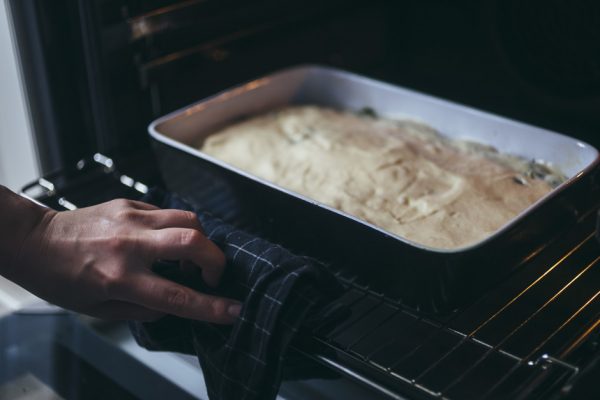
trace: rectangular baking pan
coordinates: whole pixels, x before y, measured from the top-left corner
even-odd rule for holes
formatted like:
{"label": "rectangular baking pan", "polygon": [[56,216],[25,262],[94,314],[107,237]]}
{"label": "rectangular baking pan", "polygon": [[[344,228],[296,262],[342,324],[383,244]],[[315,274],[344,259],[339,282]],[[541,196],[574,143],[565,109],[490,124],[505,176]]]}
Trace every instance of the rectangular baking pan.
{"label": "rectangular baking pan", "polygon": [[[569,137],[440,99],[336,69],[310,65],[287,69],[241,85],[164,116],[150,124],[149,130],[166,187],[226,220],[239,221],[241,217],[251,218],[255,226],[284,245],[331,263],[373,290],[427,312],[443,313],[460,306],[491,284],[521,265],[540,248],[552,242],[567,225],[577,223],[581,216],[599,206],[599,152],[589,145]],[[312,104],[348,110],[359,110],[368,106],[384,117],[409,118],[425,122],[446,136],[472,140],[493,146],[502,152],[550,162],[568,177],[566,181],[487,239],[473,245],[455,250],[439,250],[418,245],[344,213],[251,175],[197,150],[207,136],[229,123],[279,107],[294,104]],[[223,194],[219,201],[206,202],[202,195],[207,187],[216,188]]]}

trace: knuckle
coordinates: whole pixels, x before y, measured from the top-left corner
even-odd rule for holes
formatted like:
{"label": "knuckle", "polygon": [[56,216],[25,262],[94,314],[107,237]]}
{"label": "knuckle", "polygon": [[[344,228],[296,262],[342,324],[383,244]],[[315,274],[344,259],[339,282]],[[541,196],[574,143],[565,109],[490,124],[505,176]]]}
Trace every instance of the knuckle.
{"label": "knuckle", "polygon": [[218,299],[216,299],[211,302],[211,310],[212,314],[215,319],[220,319],[227,315],[227,305],[225,301]]}
{"label": "knuckle", "polygon": [[189,297],[187,293],[183,290],[178,288],[172,288],[167,290],[165,298],[169,307],[174,310],[177,311],[184,309],[189,303]]}
{"label": "knuckle", "polygon": [[196,229],[203,234],[204,234],[204,230],[199,220],[198,221],[198,216],[192,211],[185,211],[185,217],[189,222],[190,225],[195,227],[195,229]]}
{"label": "knuckle", "polygon": [[128,208],[123,208],[116,212],[115,216],[117,220],[124,221],[130,221],[135,219],[136,218],[136,214],[135,210]]}
{"label": "knuckle", "polygon": [[131,208],[131,203],[129,200],[120,198],[122,199],[116,199],[111,202],[116,208],[121,209]]}
{"label": "knuckle", "polygon": [[101,271],[101,276],[100,281],[103,288],[108,297],[111,297],[119,292],[125,281],[126,276],[125,269],[118,266],[106,268]]}
{"label": "knuckle", "polygon": [[190,229],[182,231],[180,239],[181,245],[185,247],[194,246],[195,246],[199,245],[202,241],[202,236],[199,231]]}
{"label": "knuckle", "polygon": [[190,211],[183,211],[184,218],[185,218],[190,221],[190,222],[195,223],[197,222],[196,215],[194,212]]}

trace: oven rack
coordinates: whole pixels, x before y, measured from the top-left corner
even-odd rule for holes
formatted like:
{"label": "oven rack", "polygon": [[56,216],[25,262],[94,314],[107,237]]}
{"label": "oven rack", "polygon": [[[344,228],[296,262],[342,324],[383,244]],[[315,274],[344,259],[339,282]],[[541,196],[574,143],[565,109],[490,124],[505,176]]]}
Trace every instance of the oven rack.
{"label": "oven rack", "polygon": [[[353,314],[338,326],[319,329],[299,347],[298,351],[393,398],[404,398],[398,393],[409,393],[416,398],[431,399],[457,399],[548,398],[568,395],[568,389],[586,365],[600,356],[597,346],[600,317],[600,246],[594,236],[594,213],[582,216],[578,225],[529,257],[519,270],[468,306],[445,317],[427,315],[370,289],[368,285],[335,264],[329,266],[348,289],[340,301],[348,305]],[[119,162],[119,169],[113,159],[96,153],[90,160],[81,160],[70,174],[59,172],[40,179],[24,188],[22,194],[57,209],[72,209],[118,197],[136,199],[148,190],[147,180],[133,178],[134,174],[124,173],[126,163]],[[199,188],[198,195],[204,206],[218,216],[256,234],[264,233],[244,216],[234,199],[218,188]],[[156,173],[149,167],[144,177],[156,183]]]}
{"label": "oven rack", "polygon": [[[580,343],[592,334],[590,328],[597,328],[600,315],[599,281],[597,277],[600,267],[598,255],[591,262],[576,263],[592,254],[590,249],[598,246],[592,235],[587,235],[569,255],[552,265],[546,275],[529,283],[523,280],[524,287],[513,287],[517,294],[498,307],[494,294],[484,297],[467,309],[442,322],[410,311],[368,291],[352,288],[341,300],[350,303],[353,311],[352,317],[328,332],[317,332],[317,340],[348,362],[359,365],[374,375],[387,375],[387,385],[408,386],[433,398],[454,399],[487,399],[514,398],[534,390],[543,390],[535,395],[543,399],[579,373],[577,357],[571,357],[574,343]],[[551,284],[558,289],[536,297],[537,301],[531,301],[530,294],[543,285]],[[591,294],[583,292],[575,286],[583,281],[590,287]],[[569,271],[560,273],[561,277],[549,276],[562,268]],[[575,308],[556,306],[561,302],[567,302]],[[502,290],[508,290],[506,281]],[[528,315],[522,319],[517,315]]]}

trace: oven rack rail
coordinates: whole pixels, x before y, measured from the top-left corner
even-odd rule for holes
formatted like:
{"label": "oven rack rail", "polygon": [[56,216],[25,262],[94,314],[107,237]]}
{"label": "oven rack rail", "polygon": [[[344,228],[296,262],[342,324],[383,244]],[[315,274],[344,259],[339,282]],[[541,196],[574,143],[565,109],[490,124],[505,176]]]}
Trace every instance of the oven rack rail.
{"label": "oven rack rail", "polygon": [[[594,236],[594,214],[583,216],[580,225],[540,252],[532,255],[519,271],[467,307],[443,318],[426,315],[380,293],[373,292],[368,285],[334,265],[329,267],[349,289],[340,300],[348,305],[352,312],[350,317],[337,326],[319,330],[307,341],[311,350],[296,349],[320,362],[371,387],[392,398],[404,398],[397,393],[409,393],[417,398],[454,400],[458,399],[545,398],[565,396],[587,362],[600,356],[597,346],[600,322],[600,246]],[[117,168],[113,159],[97,153],[91,159],[78,162],[75,169],[88,178],[77,177],[74,189],[67,184],[62,172],[51,174],[25,187],[21,194],[58,210],[72,210],[82,203],[68,196],[85,191],[102,190],[101,196],[91,196],[91,204],[117,197],[136,199],[148,191],[148,185]],[[252,231],[252,223],[238,213],[233,204],[206,188],[206,205],[219,208],[217,214],[225,220]]]}

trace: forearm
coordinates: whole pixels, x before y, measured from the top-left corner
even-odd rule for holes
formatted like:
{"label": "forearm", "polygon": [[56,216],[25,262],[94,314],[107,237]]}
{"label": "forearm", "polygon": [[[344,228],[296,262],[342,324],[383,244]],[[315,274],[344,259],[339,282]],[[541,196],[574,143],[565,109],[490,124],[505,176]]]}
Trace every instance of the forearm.
{"label": "forearm", "polygon": [[40,223],[49,211],[42,207],[14,193],[5,187],[0,185],[0,274],[10,278],[14,277],[15,269],[19,267],[15,265],[20,253],[24,250],[23,245],[27,238],[31,233]]}
{"label": "forearm", "polygon": [[190,262],[199,268],[202,277],[208,285],[217,286],[225,266],[225,257],[218,247],[204,236],[195,214],[177,210],[161,210],[149,204],[134,201],[118,200],[73,211],[56,212],[38,205],[0,186],[0,273],[41,298],[62,307],[100,317],[148,320],[155,319],[167,313],[183,317],[219,323],[232,323],[239,313],[240,305],[235,300],[209,296],[155,275],[150,268],[156,259],[180,260]]}

